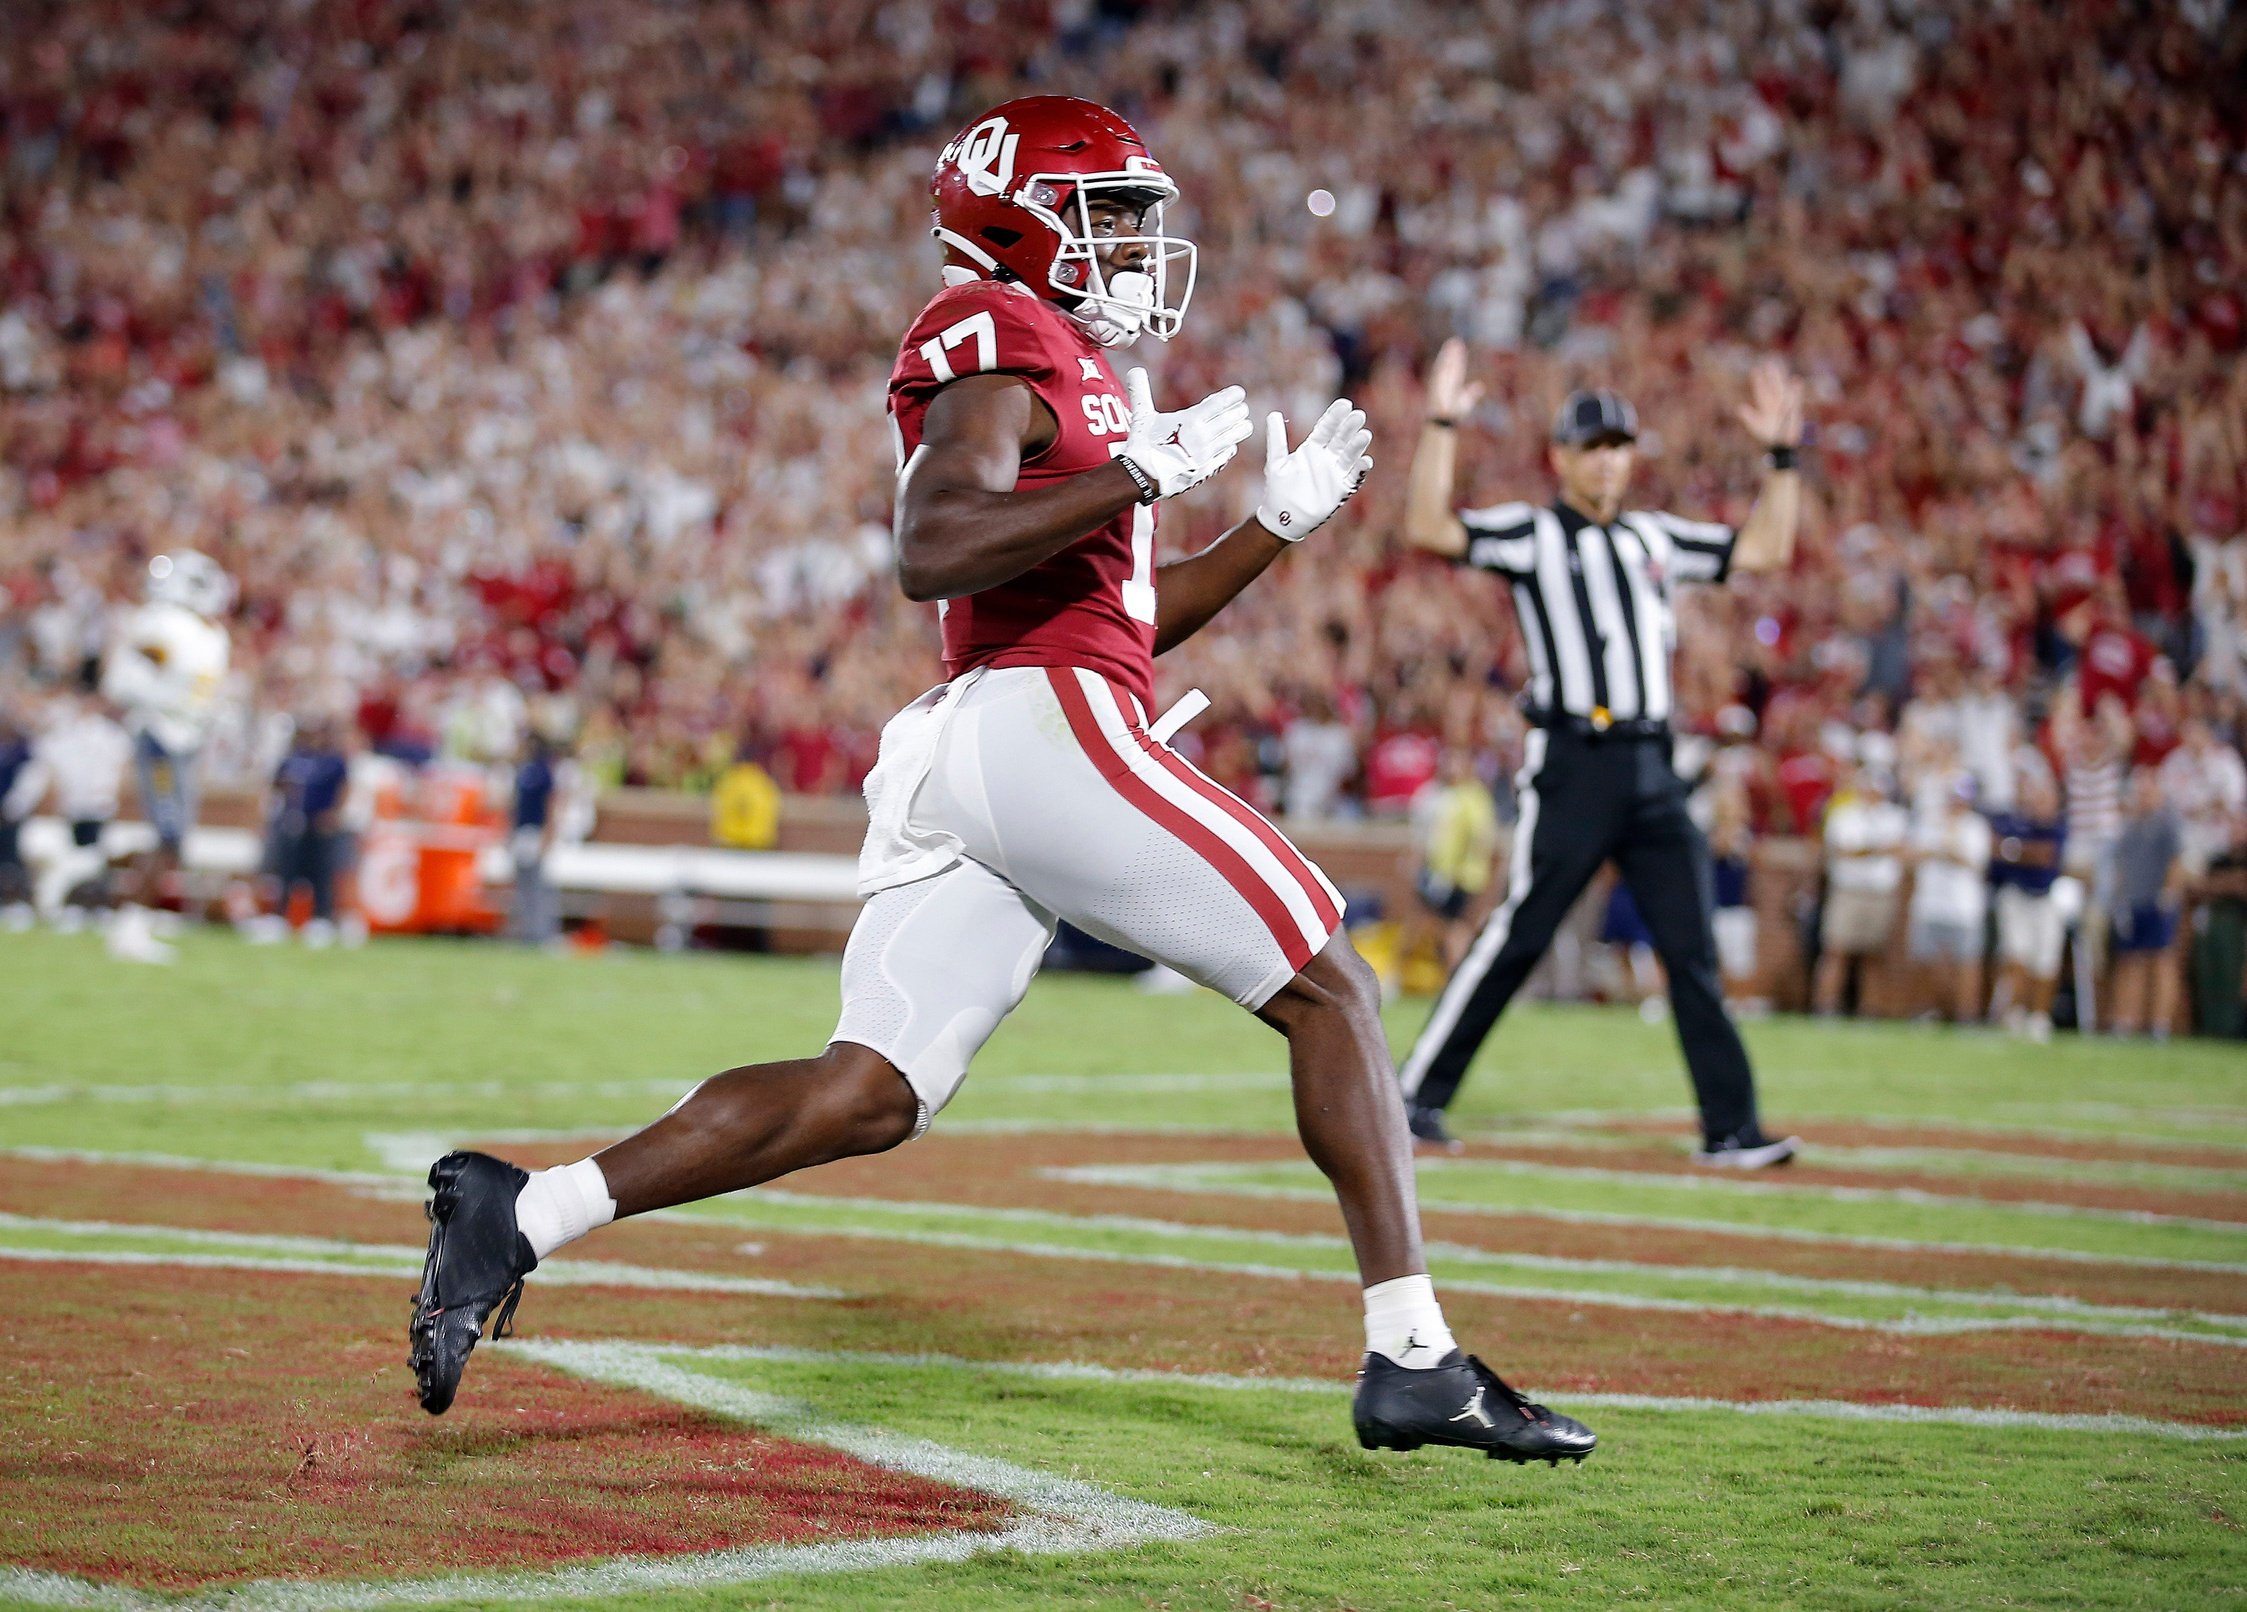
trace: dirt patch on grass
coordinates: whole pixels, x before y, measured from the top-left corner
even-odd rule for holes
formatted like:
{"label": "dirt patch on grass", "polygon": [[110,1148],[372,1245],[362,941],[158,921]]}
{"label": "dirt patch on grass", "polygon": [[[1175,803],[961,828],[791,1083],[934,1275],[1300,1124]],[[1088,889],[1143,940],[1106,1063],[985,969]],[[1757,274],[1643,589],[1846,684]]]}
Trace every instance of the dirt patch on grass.
{"label": "dirt patch on grass", "polygon": [[488,1354],[475,1363],[475,1392],[439,1421],[415,1408],[403,1359],[404,1294],[367,1281],[187,1270],[0,1264],[1,1491],[0,1560],[147,1587],[175,1588],[261,1577],[386,1576],[450,1570],[545,1566],[591,1558],[996,1528],[1008,1509],[994,1498],[871,1467],[840,1452],[776,1438],[621,1389],[582,1382],[518,1358]]}

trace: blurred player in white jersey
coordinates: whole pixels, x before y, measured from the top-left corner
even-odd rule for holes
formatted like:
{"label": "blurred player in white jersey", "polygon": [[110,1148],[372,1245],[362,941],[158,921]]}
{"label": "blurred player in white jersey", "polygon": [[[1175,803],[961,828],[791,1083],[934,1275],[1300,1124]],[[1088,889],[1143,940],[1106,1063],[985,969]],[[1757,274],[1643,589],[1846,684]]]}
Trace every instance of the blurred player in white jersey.
{"label": "blurred player in white jersey", "polygon": [[[15,769],[7,795],[0,799],[0,817],[19,825],[48,802],[67,827],[68,843],[40,856],[36,886],[37,905],[62,932],[73,932],[85,923],[88,909],[105,909],[110,901],[109,861],[104,846],[105,830],[116,815],[132,747],[126,733],[95,696],[63,691],[52,698],[25,761]],[[148,955],[133,960],[168,961],[168,956]]]}
{"label": "blurred player in white jersey", "polygon": [[157,899],[166,878],[179,870],[184,842],[196,816],[196,766],[229,665],[230,641],[220,621],[232,600],[232,584],[214,560],[190,549],[155,556],[149,564],[146,601],[122,620],[104,661],[101,692],[120,709],[132,740],[134,761],[144,808],[157,836],[157,847],[126,883],[126,899],[111,930],[111,949],[122,955],[150,954],[150,905]]}

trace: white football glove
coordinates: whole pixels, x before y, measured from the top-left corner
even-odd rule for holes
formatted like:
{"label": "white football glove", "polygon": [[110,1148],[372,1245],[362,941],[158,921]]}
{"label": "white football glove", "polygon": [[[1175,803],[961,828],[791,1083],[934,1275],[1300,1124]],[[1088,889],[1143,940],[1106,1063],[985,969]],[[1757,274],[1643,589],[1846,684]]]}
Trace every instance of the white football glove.
{"label": "white football glove", "polygon": [[1130,461],[1154,488],[1154,498],[1168,498],[1199,484],[1224,468],[1253,430],[1243,390],[1237,386],[1225,388],[1182,410],[1168,414],[1155,409],[1145,369],[1133,368],[1125,379],[1131,408],[1129,433],[1121,457]]}
{"label": "white football glove", "polygon": [[1255,518],[1269,532],[1287,542],[1297,542],[1328,520],[1359,488],[1371,467],[1370,446],[1372,435],[1364,413],[1345,398],[1330,403],[1301,446],[1289,452],[1283,416],[1276,411],[1267,418],[1267,452],[1265,488]]}

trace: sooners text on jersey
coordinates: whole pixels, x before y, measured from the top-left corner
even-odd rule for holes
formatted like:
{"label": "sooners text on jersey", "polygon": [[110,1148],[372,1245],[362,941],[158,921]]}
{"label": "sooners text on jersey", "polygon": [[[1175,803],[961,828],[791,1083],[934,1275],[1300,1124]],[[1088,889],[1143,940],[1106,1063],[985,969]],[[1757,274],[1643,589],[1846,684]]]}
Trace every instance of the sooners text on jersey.
{"label": "sooners text on jersey", "polygon": [[[945,288],[927,306],[905,336],[889,385],[889,409],[901,466],[921,444],[925,413],[936,392],[954,379],[980,373],[1008,374],[1024,380],[1059,423],[1054,443],[1021,463],[1016,487],[1027,490],[1096,468],[1120,451],[1130,429],[1127,399],[1101,348],[1065,314],[1017,283],[978,280]],[[953,678],[977,666],[1078,666],[1101,673],[1150,704],[1156,611],[1153,572],[1154,507],[1139,504],[1022,574],[991,589],[945,601],[940,607],[946,677]]]}

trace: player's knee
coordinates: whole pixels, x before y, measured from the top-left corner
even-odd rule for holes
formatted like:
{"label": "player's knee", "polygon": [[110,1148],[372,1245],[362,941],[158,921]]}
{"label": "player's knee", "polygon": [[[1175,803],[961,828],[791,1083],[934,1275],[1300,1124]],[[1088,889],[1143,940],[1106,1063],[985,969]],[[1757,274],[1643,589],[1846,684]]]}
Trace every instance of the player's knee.
{"label": "player's knee", "polygon": [[1378,1028],[1380,992],[1377,978],[1345,932],[1340,932],[1268,1003],[1262,1016],[1286,1034],[1319,1021],[1337,1018]]}
{"label": "player's knee", "polygon": [[919,1121],[919,1099],[898,1069],[875,1051],[854,1043],[838,1042],[829,1046],[823,1060],[829,1064],[827,1088],[837,1112],[837,1129],[850,1154],[879,1153],[898,1146],[912,1135]]}

